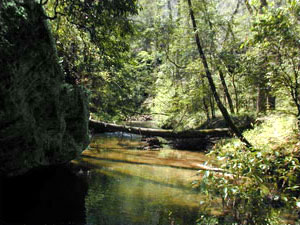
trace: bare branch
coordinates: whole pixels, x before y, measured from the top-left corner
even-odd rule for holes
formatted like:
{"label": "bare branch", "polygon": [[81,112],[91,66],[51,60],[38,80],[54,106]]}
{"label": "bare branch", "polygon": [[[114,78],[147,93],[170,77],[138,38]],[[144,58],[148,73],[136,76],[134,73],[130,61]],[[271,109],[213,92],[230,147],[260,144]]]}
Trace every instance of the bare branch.
{"label": "bare branch", "polygon": [[187,67],[185,66],[181,66],[177,64],[177,63],[170,59],[169,54],[168,56],[168,51],[166,51],[166,56],[169,61],[175,66],[180,69],[184,69]]}
{"label": "bare branch", "polygon": [[244,2],[248,11],[250,14],[251,16],[253,13],[253,9],[251,7],[251,5],[250,5],[248,0],[244,0]]}
{"label": "bare branch", "polygon": [[46,0],[44,3],[43,0],[40,0],[40,5],[46,5],[48,2],[48,0]]}

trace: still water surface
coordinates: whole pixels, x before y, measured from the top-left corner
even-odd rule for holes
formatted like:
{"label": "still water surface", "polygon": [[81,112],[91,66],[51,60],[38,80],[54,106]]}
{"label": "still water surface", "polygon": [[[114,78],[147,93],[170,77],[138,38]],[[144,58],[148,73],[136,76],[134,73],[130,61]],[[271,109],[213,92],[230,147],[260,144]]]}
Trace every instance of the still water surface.
{"label": "still water surface", "polygon": [[83,152],[81,159],[72,162],[86,169],[80,169],[78,173],[86,177],[88,184],[87,194],[85,198],[86,220],[86,224],[91,225],[177,225],[181,224],[190,225],[195,224],[200,215],[203,211],[200,206],[200,202],[205,198],[192,188],[192,184],[193,180],[199,179],[197,164],[202,164],[210,159],[204,153],[170,149],[167,145],[158,150],[139,150],[145,144],[141,142],[141,137],[136,135],[111,133],[94,136],[88,149]]}
{"label": "still water surface", "polygon": [[170,149],[167,145],[158,150],[141,150],[143,145],[140,136],[134,136],[127,134],[107,133],[94,136],[89,148],[85,150],[80,158],[74,161],[69,165],[54,166],[34,169],[26,174],[18,177],[0,177],[0,225],[176,225],[193,225],[205,210],[199,204],[206,199],[192,188],[192,181],[199,179],[197,165],[209,160],[203,153]]}

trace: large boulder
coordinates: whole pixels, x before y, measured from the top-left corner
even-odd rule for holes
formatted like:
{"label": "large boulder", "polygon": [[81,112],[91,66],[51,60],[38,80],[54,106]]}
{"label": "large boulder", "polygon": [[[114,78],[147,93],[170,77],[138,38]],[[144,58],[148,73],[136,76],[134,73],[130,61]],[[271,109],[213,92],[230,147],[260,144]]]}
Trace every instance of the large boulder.
{"label": "large boulder", "polygon": [[83,88],[75,85],[67,84],[64,80],[64,75],[58,59],[54,42],[42,8],[38,1],[29,0],[19,1],[3,0],[0,5],[0,120],[0,175],[14,175],[23,173],[31,168],[43,165],[61,164],[77,157],[88,144],[88,114],[87,96]]}

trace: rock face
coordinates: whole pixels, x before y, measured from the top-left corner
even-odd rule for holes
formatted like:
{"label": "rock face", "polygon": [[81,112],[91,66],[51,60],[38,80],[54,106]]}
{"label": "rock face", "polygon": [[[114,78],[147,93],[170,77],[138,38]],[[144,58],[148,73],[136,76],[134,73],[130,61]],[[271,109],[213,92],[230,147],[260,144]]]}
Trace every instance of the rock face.
{"label": "rock face", "polygon": [[0,175],[14,175],[23,173],[32,168],[42,165],[61,164],[77,157],[88,144],[88,112],[87,97],[83,88],[64,82],[64,74],[59,63],[54,43],[42,7],[37,2],[30,0],[18,1],[17,5],[14,1],[3,0],[0,6],[0,121]]}

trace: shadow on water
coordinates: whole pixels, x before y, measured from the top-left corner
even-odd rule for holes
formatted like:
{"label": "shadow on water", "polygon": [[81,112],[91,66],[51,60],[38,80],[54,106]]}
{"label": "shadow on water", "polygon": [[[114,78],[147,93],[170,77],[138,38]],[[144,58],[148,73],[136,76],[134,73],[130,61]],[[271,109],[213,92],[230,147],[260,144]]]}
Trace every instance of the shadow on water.
{"label": "shadow on water", "polygon": [[83,155],[82,158],[87,158],[99,160],[103,160],[113,162],[125,163],[130,164],[141,165],[145,165],[161,167],[165,167],[181,169],[194,170],[198,171],[200,169],[198,168],[191,168],[179,166],[173,165],[165,165],[152,163],[140,162],[129,161],[125,160],[115,159],[110,159],[98,157],[87,155]]}
{"label": "shadow on water", "polygon": [[22,176],[19,176],[11,178],[0,178],[0,224],[3,225],[9,224],[10,225],[54,225],[85,225],[85,210],[84,206],[85,196],[87,192],[87,182],[73,173],[69,167],[63,166],[55,166],[51,167],[35,169]]}
{"label": "shadow on water", "polygon": [[191,188],[191,182],[197,173],[193,165],[207,160],[202,153],[175,150],[162,148],[161,151],[142,151],[137,149],[142,143],[139,136],[135,136],[123,134],[110,134],[95,137],[87,150],[83,152],[82,157],[67,166],[57,166],[35,169],[22,176],[10,178],[0,178],[0,225],[128,225],[191,225],[196,224],[202,210],[198,202],[204,200],[202,196]]}
{"label": "shadow on water", "polygon": [[192,164],[202,163],[207,160],[203,153],[186,151],[178,151],[174,149],[166,148],[161,148],[160,151],[148,151],[138,150],[141,143],[140,137],[132,137],[124,135],[118,138],[110,134],[108,135],[99,136],[94,137],[89,149],[85,151],[80,159],[75,161],[77,165],[88,168],[90,172],[88,193],[86,197],[86,221],[88,225],[190,225],[197,224],[197,220],[206,209],[201,209],[199,202],[206,198],[192,189],[192,180],[196,179],[197,169]]}
{"label": "shadow on water", "polygon": [[171,184],[153,180],[142,177],[135,175],[127,174],[119,171],[111,170],[108,168],[104,168],[100,166],[94,165],[91,167],[90,165],[89,169],[91,169],[93,166],[93,169],[97,169],[96,168],[100,169],[103,174],[105,171],[109,172],[105,174],[109,174],[113,177],[116,177],[130,179],[137,179],[140,181],[150,184],[150,183],[153,184],[159,185],[161,187],[170,187],[185,190],[191,191],[191,188],[189,187],[184,186],[176,184]]}

